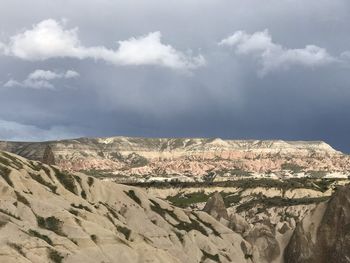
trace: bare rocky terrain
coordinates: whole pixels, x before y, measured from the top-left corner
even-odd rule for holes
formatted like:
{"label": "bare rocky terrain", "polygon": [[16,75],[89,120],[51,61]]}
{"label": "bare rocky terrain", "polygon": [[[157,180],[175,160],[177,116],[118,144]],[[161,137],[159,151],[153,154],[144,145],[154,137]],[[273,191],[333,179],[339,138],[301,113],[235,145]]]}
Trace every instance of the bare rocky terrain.
{"label": "bare rocky terrain", "polygon": [[[348,262],[350,247],[348,230],[350,210],[349,202],[350,186],[340,186],[348,181],[327,181],[317,180],[302,184],[274,180],[277,184],[269,189],[266,181],[255,181],[262,186],[258,190],[252,183],[236,185],[208,185],[204,191],[200,191],[201,197],[192,190],[203,185],[193,185],[179,189],[176,196],[166,194],[167,198],[160,198],[162,191],[174,191],[175,186],[164,188],[162,184],[144,189],[100,180],[81,173],[70,173],[62,171],[58,167],[28,160],[6,152],[0,152],[0,262],[175,262],[337,262]],[[203,202],[202,209],[199,202],[193,202],[193,198]]]}
{"label": "bare rocky terrain", "polygon": [[252,262],[256,263],[323,262],[348,262],[350,247],[348,230],[350,210],[349,201],[350,192],[349,179],[349,156],[340,152],[323,142],[247,141],[226,141],[219,139],[151,139],[114,137],[95,139],[83,139],[35,143],[11,142],[0,142],[0,157],[0,262],[208,262]]}
{"label": "bare rocky terrain", "polygon": [[[72,171],[80,171],[95,176],[112,179],[121,182],[158,180],[156,181],[173,180],[188,181],[209,180],[213,179],[225,181],[229,178],[246,177],[268,177],[272,178],[291,177],[330,177],[345,178],[349,175],[350,165],[350,157],[334,149],[323,141],[289,141],[273,140],[269,141],[251,140],[233,140],[189,138],[169,139],[118,137],[108,138],[83,138],[77,139],[36,143],[14,142],[0,142],[0,150],[12,152],[29,159],[52,162],[53,158],[58,166],[65,170]],[[47,151],[48,147],[52,153]],[[47,158],[50,154],[51,158]]]}
{"label": "bare rocky terrain", "polygon": [[25,262],[140,262],[251,262],[250,245],[237,233],[204,212],[187,210],[175,207],[137,188],[98,180],[81,174],[70,174],[62,172],[55,167],[24,159],[14,155],[2,152],[0,158],[0,262],[16,263]]}

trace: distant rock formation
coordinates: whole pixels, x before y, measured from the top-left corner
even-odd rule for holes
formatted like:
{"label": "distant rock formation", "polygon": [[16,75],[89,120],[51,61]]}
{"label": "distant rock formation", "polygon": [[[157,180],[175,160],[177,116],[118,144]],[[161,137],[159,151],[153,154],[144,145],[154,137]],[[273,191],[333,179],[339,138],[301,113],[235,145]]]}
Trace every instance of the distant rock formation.
{"label": "distant rock formation", "polygon": [[[112,137],[108,138],[85,138],[57,141],[32,143],[18,142],[0,142],[0,150],[12,152],[29,159],[42,161],[42,151],[49,143],[51,150],[47,151],[51,157],[51,151],[55,157],[55,163],[64,170],[77,171],[92,171],[102,173],[109,171],[106,175],[110,176],[112,170],[115,178],[122,177],[136,178],[145,177],[169,177],[176,175],[193,179],[198,177],[209,182],[229,177],[248,177],[254,175],[271,176],[275,178],[307,174],[312,177],[323,177],[329,174],[346,177],[350,168],[350,156],[337,151],[325,142],[319,141],[243,140],[229,140],[202,138],[143,138],[121,137]],[[47,160],[52,162],[52,157]]]}
{"label": "distant rock formation", "polygon": [[208,213],[218,220],[219,220],[222,218],[228,220],[228,215],[223,198],[219,192],[216,192],[209,198],[203,210],[204,211]]}
{"label": "distant rock formation", "polygon": [[42,157],[42,162],[48,165],[56,165],[54,154],[50,145],[47,145],[44,151],[43,158]]}

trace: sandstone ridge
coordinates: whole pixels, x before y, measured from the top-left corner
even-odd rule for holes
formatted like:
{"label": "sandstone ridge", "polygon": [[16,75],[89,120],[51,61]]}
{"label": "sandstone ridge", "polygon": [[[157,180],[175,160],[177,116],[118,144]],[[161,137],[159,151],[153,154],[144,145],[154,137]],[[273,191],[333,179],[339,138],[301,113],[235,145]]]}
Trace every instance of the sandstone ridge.
{"label": "sandstone ridge", "polygon": [[321,141],[246,140],[225,140],[218,138],[214,139],[184,138],[171,139],[161,138],[110,137],[108,138],[85,138],[57,141],[32,143],[26,142],[0,142],[0,149],[14,153],[33,160],[42,160],[46,149],[50,147],[54,159],[57,165],[65,170],[93,172],[100,176],[112,178],[129,178],[164,177],[172,178],[176,177],[199,178],[213,172],[217,177],[260,176],[280,177],[287,176],[317,176],[321,177],[327,175],[345,177],[350,169],[350,157],[334,149],[326,143]]}

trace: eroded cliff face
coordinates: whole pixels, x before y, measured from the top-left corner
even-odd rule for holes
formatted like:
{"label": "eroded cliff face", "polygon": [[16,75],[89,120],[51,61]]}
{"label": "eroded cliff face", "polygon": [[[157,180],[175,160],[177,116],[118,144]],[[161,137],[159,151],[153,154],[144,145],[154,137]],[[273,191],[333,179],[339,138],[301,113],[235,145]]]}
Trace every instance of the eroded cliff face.
{"label": "eroded cliff face", "polygon": [[39,162],[30,161],[12,154],[0,152],[0,262],[12,263],[33,262],[39,263],[56,262],[82,262],[86,263],[119,262],[131,263],[154,262],[192,263],[205,262],[238,262],[247,263],[252,262],[249,243],[238,234],[216,220],[205,212],[185,210],[173,206],[136,188],[103,181],[80,174],[71,174],[60,171],[57,167],[45,165]]}
{"label": "eroded cliff face", "polygon": [[205,176],[212,171],[217,178],[221,177],[263,175],[277,177],[284,176],[307,175],[315,177],[332,176],[347,176],[350,165],[350,158],[323,142],[319,141],[304,142],[300,141],[279,141],[203,139],[155,139],[120,137],[90,139],[86,138],[71,140],[35,143],[0,142],[0,149],[9,151],[33,160],[41,160],[47,145],[51,147],[57,165],[66,170],[77,171],[85,171],[91,174],[95,173],[100,176],[122,178],[134,177],[143,178],[151,176],[166,177],[185,176],[189,178]]}
{"label": "eroded cliff face", "polygon": [[350,261],[350,186],[339,187],[328,203],[323,203],[317,206],[312,213],[306,216],[298,225],[286,249],[284,257],[286,263],[322,263],[335,262],[343,263]]}
{"label": "eroded cliff face", "polygon": [[230,185],[210,184],[201,189],[195,188],[195,184],[182,189],[164,188],[142,190],[138,188],[101,180],[78,173],[63,172],[56,167],[25,159],[9,153],[0,152],[0,262],[103,262],[206,262],[286,263],[303,262],[309,263],[324,262],[348,262],[350,257],[350,186],[339,186],[349,181],[325,180],[258,180],[254,179],[235,181]]}

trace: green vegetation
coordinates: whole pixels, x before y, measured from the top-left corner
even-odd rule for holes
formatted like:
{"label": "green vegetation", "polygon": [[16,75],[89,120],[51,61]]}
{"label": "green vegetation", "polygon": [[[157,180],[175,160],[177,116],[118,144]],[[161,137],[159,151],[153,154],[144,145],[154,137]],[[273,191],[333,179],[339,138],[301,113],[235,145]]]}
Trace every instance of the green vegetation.
{"label": "green vegetation", "polygon": [[106,203],[99,202],[101,203],[99,204],[103,204],[101,205],[105,206],[109,213],[113,215],[113,217],[119,220],[119,217],[115,210]]}
{"label": "green vegetation", "polygon": [[1,155],[0,157],[0,164],[4,165],[5,166],[11,166],[11,164],[9,160],[5,158],[4,159]]}
{"label": "green vegetation", "polygon": [[76,206],[73,202],[71,205],[71,206],[78,209],[82,209],[91,213],[92,213],[92,210],[88,207],[81,204],[77,205]]}
{"label": "green vegetation", "polygon": [[87,182],[90,188],[92,186],[94,182],[94,178],[89,176]]}
{"label": "green vegetation", "polygon": [[122,233],[125,237],[125,239],[129,240],[129,238],[131,234],[131,230],[129,228],[122,226],[118,225],[117,228],[118,232]]}
{"label": "green vegetation", "polygon": [[42,218],[44,217],[37,216],[37,222],[39,227],[52,231],[58,235],[62,236],[66,236],[65,235],[62,230],[62,228],[63,222],[57,218],[53,216],[46,218]]}
{"label": "green vegetation", "polygon": [[42,234],[35,230],[30,229],[28,233],[32,236],[36,237],[43,240],[50,245],[53,245],[53,243],[51,239],[47,236]]}
{"label": "green vegetation", "polygon": [[219,236],[221,236],[219,232],[208,222],[206,222],[202,220],[197,216],[197,220],[208,228],[212,230],[214,234],[214,235]]}
{"label": "green vegetation", "polygon": [[15,191],[16,197],[18,201],[29,207],[30,207],[30,204],[26,198],[19,193],[20,192]]}
{"label": "green vegetation", "polygon": [[0,228],[4,227],[8,222],[0,220]]}
{"label": "green vegetation", "polygon": [[66,189],[74,194],[77,194],[77,186],[75,185],[75,181],[73,176],[64,172],[62,172],[56,168],[52,167],[54,169],[55,175],[56,177],[59,181],[65,188]]}
{"label": "green vegetation", "polygon": [[152,200],[150,200],[152,204],[151,203],[151,207],[150,205],[151,210],[158,214],[164,219],[167,221],[166,219],[166,215],[168,215],[170,216],[177,221],[179,221],[176,215],[173,210],[170,210],[162,208],[158,203]]}
{"label": "green vegetation", "polygon": [[247,177],[252,175],[251,172],[247,171],[237,168],[227,171],[232,175],[244,177]]}
{"label": "green vegetation", "polygon": [[76,216],[78,216],[79,215],[79,211],[78,211],[74,209],[70,209],[67,211]]}
{"label": "green vegetation", "polygon": [[285,163],[281,165],[281,168],[284,170],[288,170],[294,172],[292,173],[297,173],[301,172],[304,168],[304,167],[297,164],[291,163]]}
{"label": "green vegetation", "polygon": [[126,158],[130,158],[131,159],[130,166],[132,168],[142,167],[147,165],[148,164],[148,160],[144,157],[136,154],[131,154]]}
{"label": "green vegetation", "polygon": [[[89,176],[91,176],[97,178],[106,178],[115,177],[115,173],[114,175],[111,170],[101,170],[92,169],[88,170],[81,170],[79,171]],[[91,185],[93,182],[94,181],[91,181]]]}
{"label": "green vegetation", "polygon": [[208,236],[208,234],[204,227],[197,221],[190,218],[191,223],[186,222],[182,221],[178,224],[173,226],[179,230],[183,230],[187,232],[189,232],[193,230],[196,230],[203,234],[203,235]]}
{"label": "green vegetation", "polygon": [[[23,168],[23,163],[17,158],[5,152],[2,152],[2,155],[8,159],[11,160],[12,163],[10,165],[13,167],[12,165],[16,166],[14,168],[20,169]],[[0,161],[1,163],[1,159]]]}
{"label": "green vegetation", "polygon": [[337,180],[335,179],[323,179],[319,180],[315,180],[314,184],[317,185],[317,188],[318,186],[321,192],[325,192],[330,189],[333,184],[336,183]]}
{"label": "green vegetation", "polygon": [[319,191],[325,188],[320,188],[317,184],[318,182],[323,181],[320,185],[329,185],[333,183],[335,179],[331,179],[305,178],[292,178],[280,179],[262,178],[258,179],[252,178],[246,178],[242,179],[212,182],[211,183],[205,182],[185,182],[171,181],[165,182],[127,183],[129,185],[147,188],[157,188],[161,189],[172,188],[177,188],[181,189],[190,188],[204,188],[221,187],[225,188],[230,187],[240,188],[242,190],[246,189],[250,189],[259,187],[280,189],[284,191],[288,190],[297,189],[310,189]]}
{"label": "green vegetation", "polygon": [[81,189],[81,193],[80,194],[83,199],[86,199],[87,198],[86,193],[84,189],[82,184],[82,180],[79,176],[75,175],[74,176],[75,180],[77,181]]}
{"label": "green vegetation", "polygon": [[91,234],[93,235],[90,235],[91,240],[95,243],[97,243],[97,236],[95,234]]}
{"label": "green vegetation", "polygon": [[184,241],[184,235],[182,233],[175,230],[174,232],[181,243],[185,242]]}
{"label": "green vegetation", "polygon": [[25,253],[23,251],[22,247],[17,244],[13,243],[8,243],[8,246],[16,250],[18,253],[24,257],[26,257]]}
{"label": "green vegetation", "polygon": [[204,202],[206,202],[210,196],[210,195],[205,194],[203,190],[199,192],[192,193],[188,194],[182,194],[180,193],[174,196],[171,196],[167,197],[167,200],[174,205],[183,208],[185,208],[191,205],[192,204]]}
{"label": "green vegetation", "polygon": [[209,259],[216,262],[221,262],[219,258],[219,255],[217,254],[214,255],[210,254],[204,250],[202,248],[201,251],[203,255],[201,259],[201,262],[203,262],[207,259]]}
{"label": "green vegetation", "polygon": [[53,193],[57,194],[56,189],[57,191],[57,186],[54,185],[49,182],[45,181],[41,176],[40,174],[37,174],[29,172],[28,173],[32,179],[38,182],[38,183],[43,185],[49,188]]}
{"label": "green vegetation", "polygon": [[233,205],[235,205],[240,202],[241,198],[239,194],[237,194],[221,192],[220,194],[222,195],[225,205],[225,207],[229,207]]}
{"label": "green vegetation", "polygon": [[309,174],[311,178],[322,178],[327,175],[327,171],[307,171],[307,174]]}
{"label": "green vegetation", "polygon": [[28,165],[32,170],[36,171],[40,171],[41,169],[40,163],[37,163],[37,164],[33,161],[29,161]]}
{"label": "green vegetation", "polygon": [[64,257],[57,251],[53,249],[49,248],[49,253],[48,255],[51,260],[55,263],[62,263],[62,261]]}
{"label": "green vegetation", "polygon": [[10,169],[7,167],[1,166],[0,164],[0,173],[2,177],[6,182],[9,186],[13,187],[14,186],[13,183],[10,178],[11,169]]}
{"label": "green vegetation", "polygon": [[138,195],[136,195],[134,190],[130,190],[127,192],[128,191],[124,191],[128,196],[138,204],[141,206],[142,202],[141,201],[137,196]]}
{"label": "green vegetation", "polygon": [[289,199],[280,197],[264,198],[259,197],[261,198],[251,200],[251,201],[245,203],[238,206],[237,208],[237,212],[240,212],[249,210],[255,207],[262,206],[264,209],[272,207],[279,207],[290,206],[301,205],[305,205],[323,202],[323,201],[327,201],[330,197],[302,198]]}
{"label": "green vegetation", "polygon": [[0,208],[0,212],[5,214],[18,220],[21,220],[19,219],[21,218],[16,215],[4,209]]}

